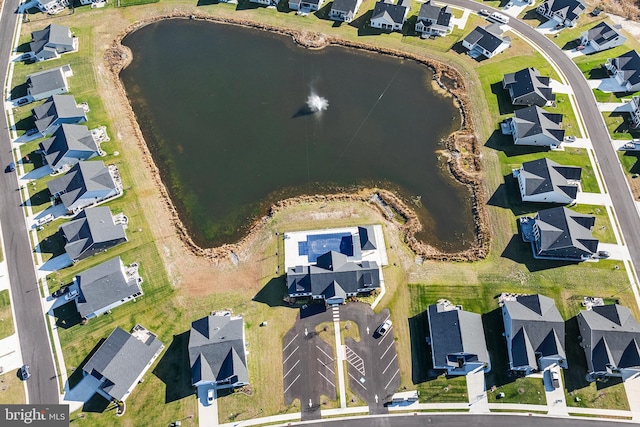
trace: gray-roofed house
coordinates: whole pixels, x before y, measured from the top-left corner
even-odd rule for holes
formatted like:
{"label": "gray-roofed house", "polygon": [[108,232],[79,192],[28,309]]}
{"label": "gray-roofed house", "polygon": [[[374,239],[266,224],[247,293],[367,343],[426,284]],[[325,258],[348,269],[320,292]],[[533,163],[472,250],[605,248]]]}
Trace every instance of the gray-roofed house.
{"label": "gray-roofed house", "polygon": [[607,59],[605,66],[611,75],[612,74],[616,81],[628,92],[635,92],[640,90],[640,56],[637,51],[633,50],[614,58]]}
{"label": "gray-roofed house", "polygon": [[476,57],[481,55],[487,58],[490,58],[500,53],[509,47],[511,42],[510,38],[508,36],[504,36],[499,24],[495,23],[484,27],[477,26],[474,30],[465,37],[462,42],[463,47],[469,50],[469,56]]}
{"label": "gray-roofed house", "polygon": [[401,31],[410,9],[410,0],[398,0],[395,4],[390,0],[380,0],[375,4],[370,22],[370,27],[381,29],[387,31]]}
{"label": "gray-roofed house", "polygon": [[336,21],[351,22],[357,14],[358,10],[362,3],[362,0],[334,0],[332,4],[331,8],[329,12],[329,18]]}
{"label": "gray-roofed house", "polygon": [[43,12],[52,15],[60,12],[69,6],[69,0],[36,0],[36,6]]}
{"label": "gray-roofed house", "polygon": [[41,142],[39,145],[44,155],[46,161],[51,167],[54,172],[67,169],[81,161],[90,159],[99,155],[99,149],[94,139],[89,130],[86,126],[71,124],[62,124],[53,134],[51,137]]}
{"label": "gray-roofed house", "polygon": [[277,4],[278,3],[274,0],[250,0],[250,2],[264,5],[269,6],[271,5],[276,6]]}
{"label": "gray-roofed house", "polygon": [[541,76],[538,70],[534,68],[526,68],[513,73],[503,75],[503,88],[508,90],[513,105],[525,105],[527,106],[536,105],[541,107],[551,105],[555,102],[555,97],[550,86],[550,78],[545,76]]}
{"label": "gray-roofed house", "polygon": [[85,209],[81,212],[72,220],[60,226],[60,231],[65,241],[65,250],[70,259],[75,262],[104,251],[114,246],[127,241],[125,230],[125,223],[122,215],[114,218],[111,213],[109,207],[95,207]]}
{"label": "gray-roofed house", "polygon": [[295,10],[299,10],[308,12],[315,11],[319,10],[322,6],[324,4],[324,0],[289,0],[288,4],[290,9]]}
{"label": "gray-roofed house", "polygon": [[100,346],[83,367],[82,376],[92,376],[100,382],[98,393],[110,400],[121,402],[125,401],[162,351],[164,346],[155,335],[140,325],[136,325],[130,334],[118,326]]}
{"label": "gray-roofed house", "polygon": [[532,242],[534,257],[538,258],[583,261],[591,257],[597,250],[598,240],[593,237],[592,230],[595,223],[595,217],[590,215],[582,214],[572,211],[564,207],[558,207],[539,211],[534,219],[533,230],[533,238]]}
{"label": "gray-roofed house", "polygon": [[602,21],[590,29],[581,33],[580,44],[585,47],[589,46],[597,52],[613,48],[621,45],[626,42],[627,38],[618,31],[618,29],[610,25],[604,21]]}
{"label": "gray-roofed house", "polygon": [[529,374],[536,371],[542,371],[556,364],[565,369],[568,368],[566,354],[564,349],[565,341],[565,324],[552,298],[537,294],[535,295],[523,295],[504,301],[502,305],[502,312],[509,359],[509,369],[519,371],[523,371]]}
{"label": "gray-roofed house", "polygon": [[380,271],[378,265],[375,261],[367,261],[353,262],[349,261],[346,255],[334,251],[330,251],[318,257],[315,265],[289,267],[287,274],[287,283],[288,293],[291,298],[304,297],[311,297],[315,299],[323,299],[329,304],[343,304],[348,297],[370,292],[380,287]]}
{"label": "gray-roofed house", "polygon": [[583,310],[577,315],[581,344],[584,349],[587,362],[587,371],[594,379],[600,377],[620,377],[624,380],[640,373],[640,326],[629,309],[617,304],[595,306],[590,310]]}
{"label": "gray-roofed house", "polygon": [[42,104],[34,108],[32,112],[36,128],[40,134],[44,136],[53,134],[59,127],[62,123],[73,124],[83,123],[87,121],[86,113],[84,109],[77,104],[73,95],[53,95]]}
{"label": "gray-roofed house", "polygon": [[193,386],[213,386],[218,389],[242,387],[249,384],[244,327],[243,318],[232,316],[228,313],[216,313],[192,322],[189,339],[188,349],[192,381]]}
{"label": "gray-roofed house", "polygon": [[524,145],[554,147],[559,146],[564,140],[565,131],[561,128],[562,118],[562,114],[556,114],[548,112],[535,105],[528,107],[516,110],[513,118],[507,119],[507,126],[514,140],[514,144],[519,145]]}
{"label": "gray-roofed house", "polygon": [[546,0],[536,8],[537,13],[547,18],[555,21],[560,25],[567,27],[572,27],[576,25],[579,17],[586,9],[586,3],[581,0]]}
{"label": "gray-roofed house", "polygon": [[46,70],[28,75],[26,79],[27,87],[27,94],[32,97],[34,101],[45,99],[53,95],[67,93],[69,89],[67,78],[73,75],[70,65],[66,65],[57,68]]}
{"label": "gray-roofed house", "polygon": [[487,348],[481,315],[465,311],[447,301],[440,301],[436,304],[430,305],[427,310],[430,335],[430,344],[434,369],[446,370],[448,375],[464,375],[482,368],[486,374],[491,368],[489,354]]}
{"label": "gray-roofed house", "polygon": [[514,175],[517,177],[522,201],[527,202],[538,202],[567,204],[575,202],[580,185],[581,167],[564,166],[546,158],[541,159],[535,160],[523,163],[519,170],[514,171]]}
{"label": "gray-roofed house", "polygon": [[630,102],[631,107],[630,114],[630,119],[632,127],[636,128],[640,127],[640,96],[634,96]]}
{"label": "gray-roofed house", "polygon": [[86,207],[100,202],[120,194],[121,188],[115,177],[117,171],[111,167],[106,167],[102,161],[81,161],[76,164],[64,175],[48,182],[47,186],[52,196],[61,200],[67,211],[76,213]]}
{"label": "gray-roofed house", "polygon": [[367,226],[358,226],[358,240],[359,238],[361,252],[368,251],[373,251],[377,249],[377,244],[374,230],[373,226],[369,225]]}
{"label": "gray-roofed house", "polygon": [[78,290],[78,296],[74,298],[78,312],[83,319],[91,319],[142,295],[141,285],[143,281],[138,272],[138,264],[133,264],[126,268],[119,256],[118,256],[81,272],[75,277],[70,288]]}
{"label": "gray-roofed house", "polygon": [[447,5],[441,7],[432,4],[431,0],[426,1],[428,2],[422,4],[420,8],[415,27],[416,32],[422,33],[424,35],[431,35],[444,36],[453,30],[453,24],[451,20],[452,16],[452,9]]}
{"label": "gray-roofed house", "polygon": [[42,30],[32,32],[32,42],[30,42],[30,51],[37,61],[59,58],[61,54],[78,50],[78,39],[74,37],[68,27],[56,24],[51,24]]}

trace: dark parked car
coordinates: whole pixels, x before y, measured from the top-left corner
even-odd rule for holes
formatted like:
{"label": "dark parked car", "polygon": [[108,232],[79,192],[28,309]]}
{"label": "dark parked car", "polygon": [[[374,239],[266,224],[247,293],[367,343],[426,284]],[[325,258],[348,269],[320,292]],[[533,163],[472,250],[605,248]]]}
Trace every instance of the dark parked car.
{"label": "dark parked car", "polygon": [[16,163],[12,162],[5,168],[5,172],[7,173],[15,171],[15,164]]}
{"label": "dark parked car", "polygon": [[59,289],[53,292],[51,296],[54,298],[60,297],[68,292],[70,288],[69,286],[64,286]]}
{"label": "dark parked car", "polygon": [[29,369],[29,365],[24,364],[20,369],[20,377],[23,381],[29,379],[31,375]]}

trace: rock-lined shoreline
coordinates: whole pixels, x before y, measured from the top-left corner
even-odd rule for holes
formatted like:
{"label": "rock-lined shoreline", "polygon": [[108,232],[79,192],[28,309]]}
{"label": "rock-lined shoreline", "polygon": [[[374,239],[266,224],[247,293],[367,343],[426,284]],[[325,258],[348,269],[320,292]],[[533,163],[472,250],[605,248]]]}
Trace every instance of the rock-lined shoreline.
{"label": "rock-lined shoreline", "polygon": [[[467,109],[468,99],[465,86],[458,71],[442,63],[392,49],[382,48],[323,34],[276,27],[250,21],[175,12],[135,23],[119,34],[105,53],[104,57],[115,86],[124,99],[128,99],[119,77],[119,72],[131,62],[132,54],[121,42],[126,35],[153,22],[173,18],[194,19],[243,26],[291,36],[296,43],[307,48],[320,49],[330,45],[336,45],[386,54],[416,61],[430,68],[434,74],[434,80],[440,88],[453,96],[462,116],[461,129],[453,133],[448,137],[442,154],[446,156],[449,170],[453,177],[470,189],[472,201],[475,230],[475,240],[471,248],[455,253],[445,253],[417,239],[415,235],[423,229],[415,212],[403,201],[390,191],[376,188],[362,190],[352,193],[341,193],[325,195],[306,195],[282,200],[274,204],[267,215],[254,221],[245,237],[235,243],[213,248],[201,248],[194,242],[180,218],[160,175],[159,171],[145,142],[130,103],[124,105],[145,161],[151,169],[153,178],[162,195],[163,201],[180,238],[186,247],[194,254],[212,261],[227,260],[232,253],[238,254],[248,247],[273,215],[282,210],[297,204],[322,203],[334,201],[349,201],[369,204],[386,215],[384,207],[374,201],[376,195],[385,204],[405,220],[402,224],[396,224],[403,234],[404,240],[413,251],[424,259],[452,261],[473,261],[487,257],[490,245],[490,237],[487,214],[485,206],[486,195],[481,184],[481,165],[479,159],[479,145],[475,135],[472,117]],[[446,87],[442,80],[452,83]]]}

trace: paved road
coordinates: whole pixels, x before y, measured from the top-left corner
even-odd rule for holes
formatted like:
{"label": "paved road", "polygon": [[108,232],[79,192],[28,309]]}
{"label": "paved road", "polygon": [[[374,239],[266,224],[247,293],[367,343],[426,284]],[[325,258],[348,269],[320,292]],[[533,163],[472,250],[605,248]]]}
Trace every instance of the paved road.
{"label": "paved road", "polygon": [[[59,403],[59,389],[42,308],[27,230],[15,173],[5,173],[4,169],[13,160],[11,152],[11,144],[5,113],[0,120],[0,163],[2,171],[0,178],[0,220],[11,287],[13,302],[16,314],[16,321],[24,363],[30,365],[32,377],[27,381],[29,403],[40,404]],[[3,85],[6,79],[7,66],[12,45],[13,34],[17,17],[15,13],[20,0],[6,0],[0,18],[0,73]]]}
{"label": "paved road", "polygon": [[[508,25],[533,42],[540,48],[555,62],[567,79],[572,88],[586,128],[593,145],[595,153],[614,207],[625,242],[628,247],[637,277],[640,277],[639,271],[640,265],[640,218],[622,168],[618,158],[610,142],[610,137],[596,103],[595,97],[584,76],[572,60],[556,45],[548,38],[520,20],[511,17]],[[445,0],[449,4],[477,11],[482,8],[492,9],[486,5],[470,0]]]}

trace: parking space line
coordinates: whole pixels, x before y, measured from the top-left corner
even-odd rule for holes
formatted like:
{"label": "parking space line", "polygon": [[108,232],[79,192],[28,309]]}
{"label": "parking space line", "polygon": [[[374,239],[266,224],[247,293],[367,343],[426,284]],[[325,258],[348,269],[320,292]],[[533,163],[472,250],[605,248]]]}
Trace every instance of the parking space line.
{"label": "parking space line", "polygon": [[333,374],[335,375],[335,373],[326,363],[322,361],[318,358],[316,359],[327,369]]}
{"label": "parking space line", "polygon": [[284,393],[286,393],[294,383],[298,380],[301,375],[302,374],[298,374],[298,375],[290,384],[284,391]]}
{"label": "parking space line", "polygon": [[346,347],[347,353],[347,362],[357,370],[364,376],[365,374],[364,362],[362,358],[358,355],[351,349],[348,347]]}
{"label": "parking space line", "polygon": [[296,334],[287,345],[283,348],[283,353],[289,346],[290,345],[291,345],[299,335],[300,334]]}
{"label": "parking space line", "polygon": [[366,390],[366,387],[358,380],[349,373],[348,375],[357,383]]}
{"label": "parking space line", "polygon": [[326,377],[319,371],[318,370],[318,374],[324,378],[328,383],[332,385],[335,390],[335,384],[334,384]]}
{"label": "parking space line", "polygon": [[316,348],[326,356],[332,361],[334,360],[333,357],[328,354],[324,351],[318,346],[316,344]]}
{"label": "parking space line", "polygon": [[381,356],[380,359],[382,359],[393,345],[394,345],[394,344],[393,340],[391,343]]}
{"label": "parking space line", "polygon": [[391,334],[389,333],[393,327],[392,325],[387,332],[381,337],[377,344],[379,345]]}
{"label": "parking space line", "polygon": [[288,372],[284,374],[283,378],[285,378],[296,366],[300,363],[300,359],[298,359],[295,364],[291,367]]}
{"label": "parking space line", "polygon": [[382,372],[382,374],[386,373],[387,370],[390,366],[397,358],[397,354],[396,354],[386,367]]}
{"label": "parking space line", "polygon": [[291,358],[295,352],[299,349],[299,346],[297,346],[291,353],[283,362],[283,365],[287,362],[289,358]]}
{"label": "parking space line", "polygon": [[399,369],[398,369],[391,378],[387,384],[386,384],[385,389],[386,391],[386,389],[396,376],[399,372]]}

